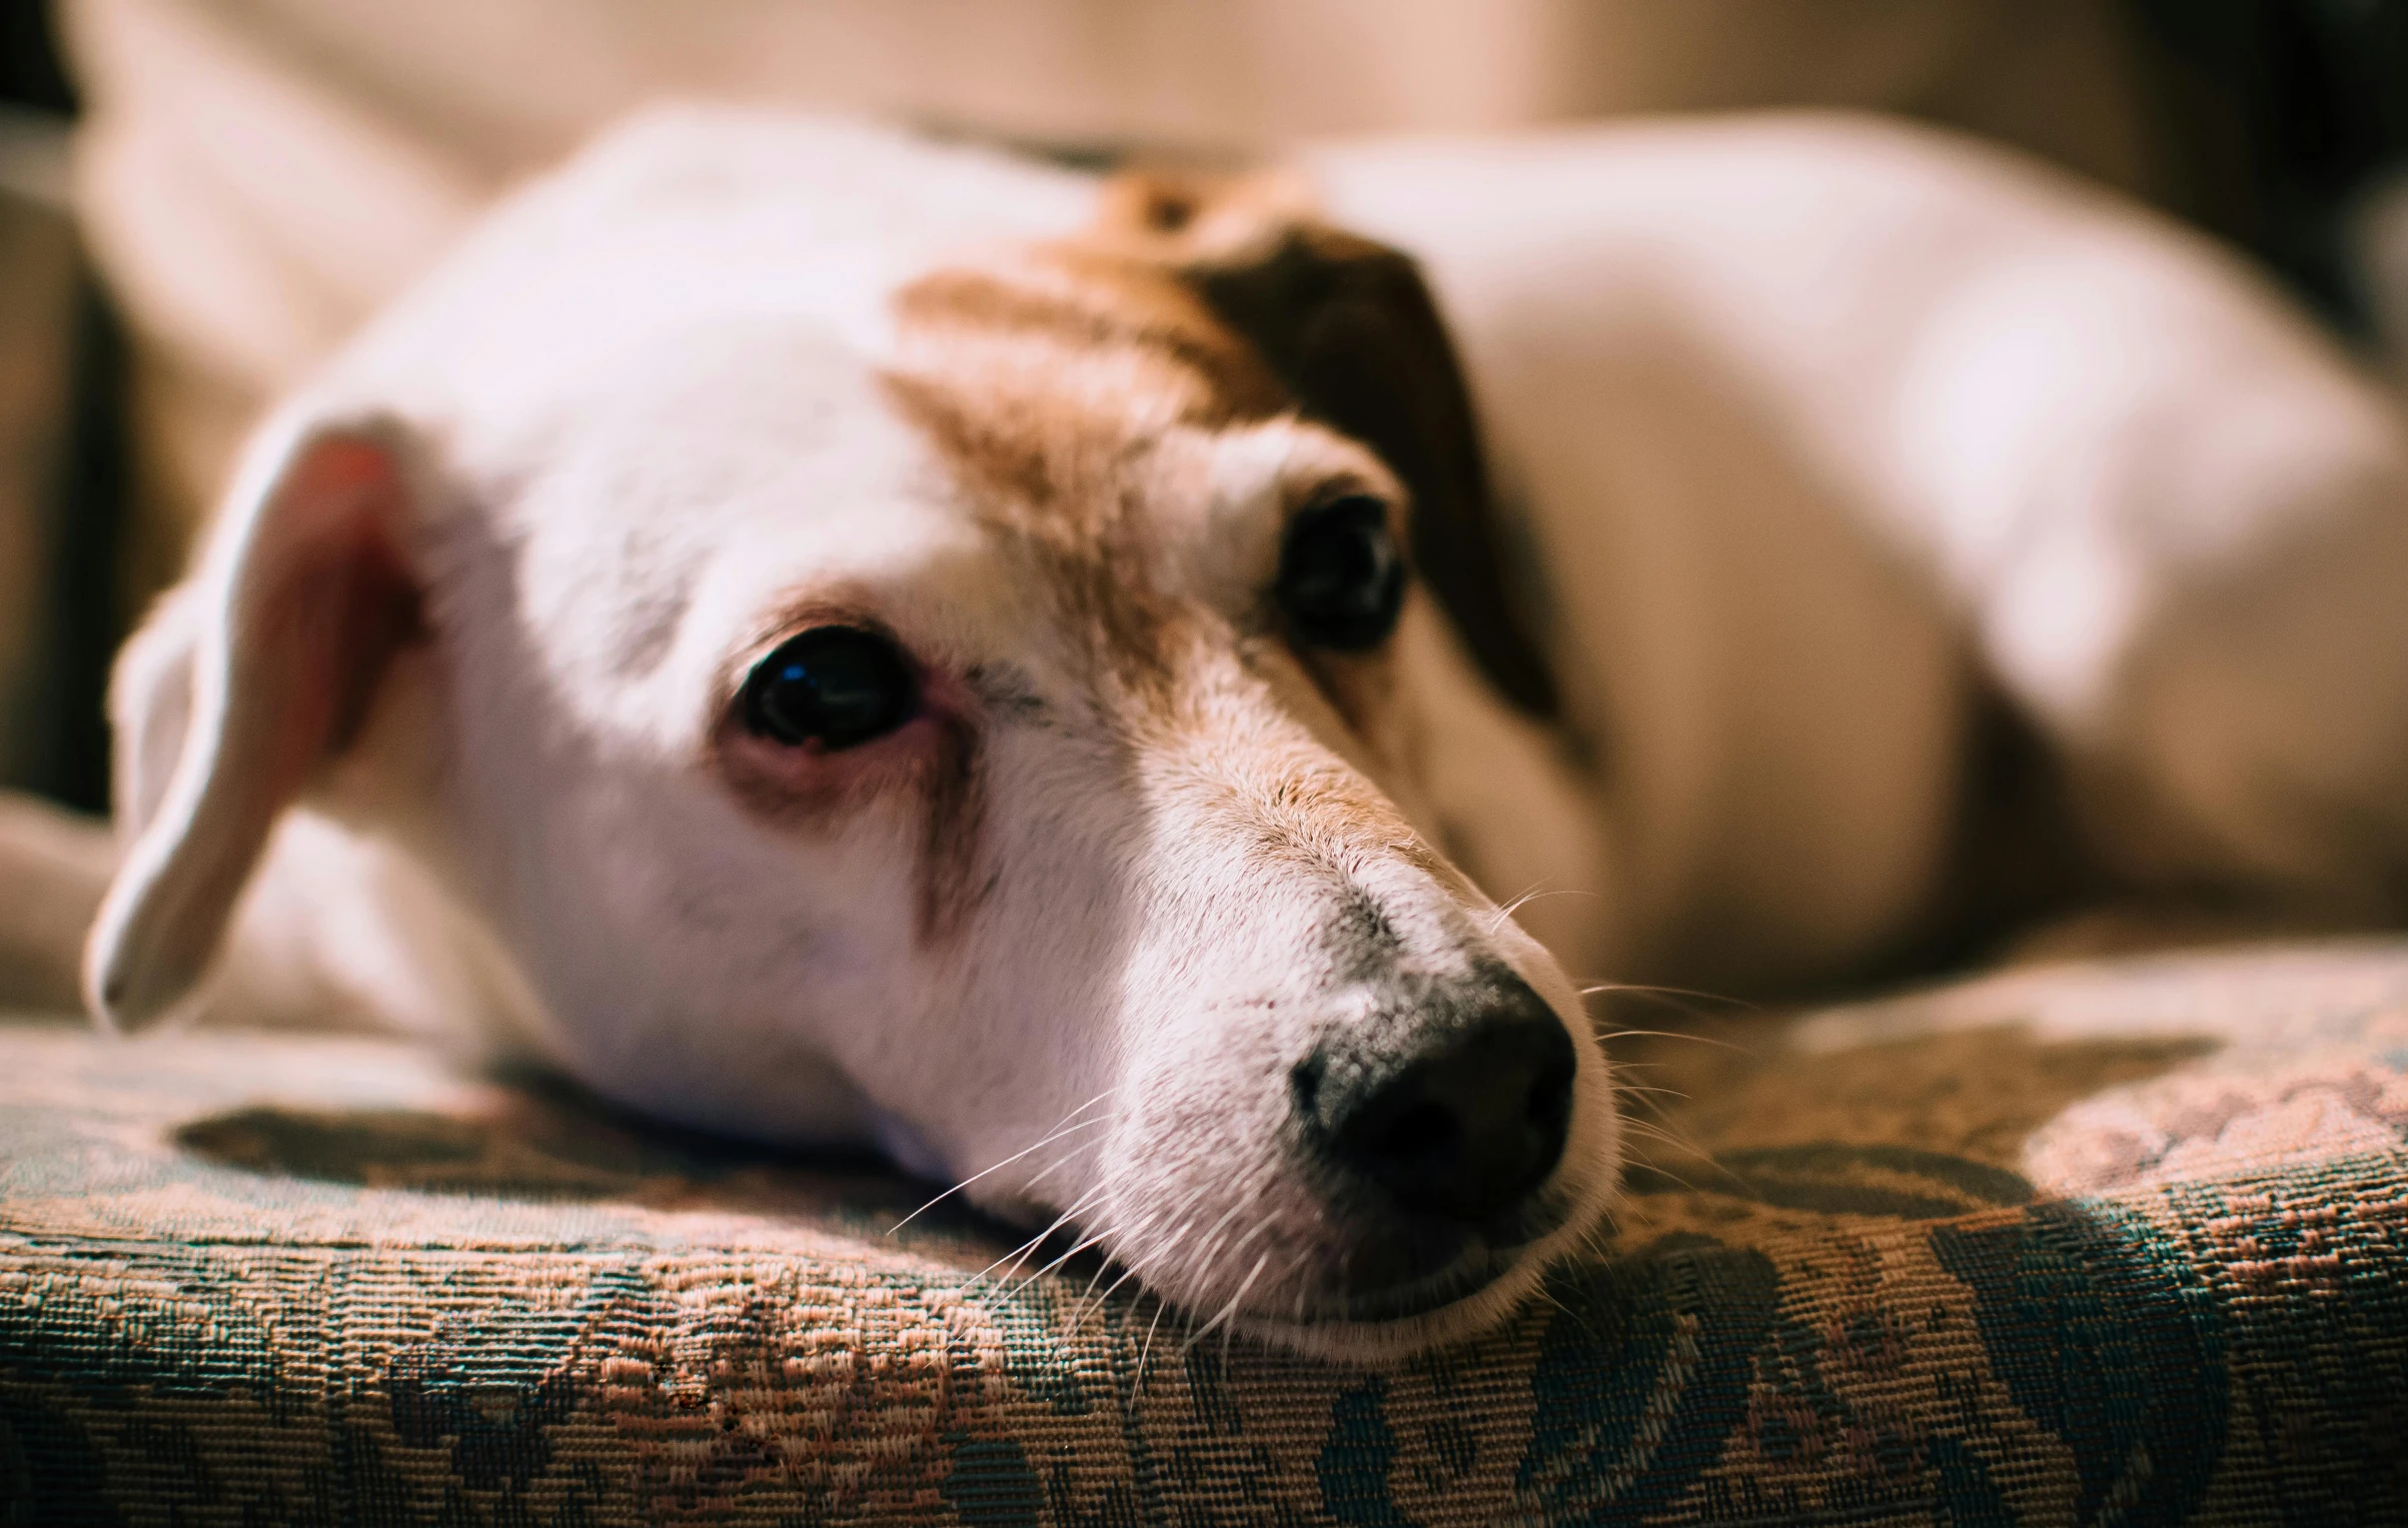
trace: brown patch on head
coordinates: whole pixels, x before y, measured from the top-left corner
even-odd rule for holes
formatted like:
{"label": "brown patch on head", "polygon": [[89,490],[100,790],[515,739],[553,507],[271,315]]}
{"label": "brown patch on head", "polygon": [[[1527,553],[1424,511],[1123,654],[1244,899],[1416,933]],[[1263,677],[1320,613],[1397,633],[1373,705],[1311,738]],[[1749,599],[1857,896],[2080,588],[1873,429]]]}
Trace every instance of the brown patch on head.
{"label": "brown patch on head", "polygon": [[[883,383],[903,415],[923,432],[962,487],[972,512],[1009,532],[1042,562],[1044,583],[1087,637],[1095,668],[1163,722],[1176,704],[1175,651],[1185,607],[1152,586],[1151,529],[1145,525],[1149,456],[1168,433],[1238,427],[1298,412],[1300,404],[1256,337],[1234,324],[1183,255],[1261,231],[1261,198],[1200,187],[1124,179],[1107,190],[1105,215],[1077,239],[1006,254],[987,264],[935,271],[901,288],[893,299],[900,345]],[[1350,730],[1363,738],[1388,696],[1384,658],[1299,651],[1298,658]]]}
{"label": "brown patch on head", "polygon": [[1043,567],[1045,586],[1063,606],[1071,628],[1087,634],[1086,647],[1099,675],[1110,675],[1132,692],[1160,693],[1169,683],[1167,631],[1173,619],[1163,601],[1153,597],[1126,517],[1133,507],[1125,487],[1113,481],[1112,464],[1132,451],[1102,424],[1040,397],[959,387],[920,375],[895,372],[884,382],[905,416],[921,429],[966,488],[979,515],[1015,533],[1020,549]]}
{"label": "brown patch on head", "polygon": [[[1384,792],[1304,735],[1246,739],[1216,695],[1269,678],[1262,654],[1175,592],[1157,587],[1156,529],[1146,522],[1164,459],[1156,452],[1171,432],[1231,429],[1296,413],[1314,414],[1384,457],[1421,469],[1430,493],[1456,506],[1479,480],[1433,466],[1433,454],[1469,448],[1468,422],[1458,380],[1411,263],[1383,247],[1322,227],[1303,228],[1279,185],[1259,180],[1187,183],[1132,178],[1111,187],[1097,225],[1075,239],[926,274],[895,293],[896,355],[882,382],[901,414],[927,437],[973,512],[1036,562],[1036,577],[1086,651],[1112,724],[1170,745],[1156,760],[1182,777],[1176,788],[1223,788],[1232,822],[1260,835],[1265,852],[1342,868],[1367,854],[1409,862],[1464,899],[1478,894],[1419,838]],[[1270,664],[1308,682],[1353,737],[1369,742],[1390,699],[1386,657],[1299,650]],[[1446,386],[1387,417],[1388,393],[1326,409],[1297,385],[1356,380],[1359,369],[1418,363],[1432,335]],[[1411,345],[1381,344],[1368,316],[1397,299],[1400,285],[1422,302]],[[1435,419],[1447,438],[1424,443],[1416,433]],[[1299,688],[1285,709],[1315,706]]]}
{"label": "brown patch on head", "polygon": [[901,289],[893,301],[901,341],[897,361],[882,380],[902,414],[923,432],[961,485],[973,512],[1011,536],[1044,570],[1044,581],[1087,640],[1097,671],[1133,694],[1161,699],[1169,693],[1178,609],[1153,586],[1140,484],[1155,446],[1172,430],[1215,428],[1276,416],[1290,401],[1258,355],[1177,278],[1158,267],[1081,246],[1038,249],[988,267],[938,270]]}
{"label": "brown patch on head", "polygon": [[1544,647],[1512,598],[1470,394],[1440,312],[1415,262],[1402,252],[1318,221],[1305,183],[1279,173],[1218,176],[1156,173],[1124,175],[1107,187],[1092,243],[1178,272],[1231,330],[1244,337],[1305,412],[1376,451],[1411,493],[1411,543],[1428,587],[1489,679],[1506,698],[1536,716],[1552,715],[1558,698]]}
{"label": "brown patch on head", "polygon": [[[895,297],[895,311],[909,339],[942,343],[951,351],[972,342],[1017,341],[1066,365],[1106,370],[1125,365],[1161,390],[1181,422],[1208,425],[1269,416],[1292,402],[1253,347],[1227,326],[1189,286],[1158,266],[1099,250],[1070,246],[1038,251],[1017,268],[936,271],[903,288]],[[1022,378],[1023,391],[1043,386],[1044,378]]]}
{"label": "brown patch on head", "polygon": [[1289,406],[1287,395],[1257,354],[1182,283],[1160,268],[1073,247],[1038,250],[994,267],[938,270],[899,290],[893,301],[901,342],[898,362],[882,380],[906,416],[923,430],[962,483],[976,512],[1061,552],[1091,559],[1128,531],[1130,477],[1151,444],[1174,426],[1207,429],[1273,416]]}

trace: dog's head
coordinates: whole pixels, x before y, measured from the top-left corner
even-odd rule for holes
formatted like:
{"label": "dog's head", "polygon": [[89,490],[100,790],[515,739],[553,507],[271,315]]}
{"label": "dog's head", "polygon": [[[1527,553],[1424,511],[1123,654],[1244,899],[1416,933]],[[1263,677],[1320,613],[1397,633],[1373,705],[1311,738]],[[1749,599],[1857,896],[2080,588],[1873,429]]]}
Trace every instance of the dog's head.
{"label": "dog's head", "polygon": [[774,305],[686,303],[597,341],[551,320],[549,354],[499,317],[420,351],[412,387],[297,410],[266,439],[194,582],[120,677],[125,811],[140,829],[92,942],[94,1004],[131,1024],[187,999],[283,809],[299,798],[423,857],[536,996],[554,1058],[605,1094],[693,1125],[789,1139],[873,1138],[996,1211],[1071,1227],[1187,1311],[1350,1356],[1438,1340],[1496,1316],[1597,1216],[1616,1183],[1618,1130],[1603,1058],[1556,963],[1450,861],[1426,758],[1512,729],[1481,682],[1543,701],[1544,673],[1502,617],[1465,394],[1428,295],[1407,259],[1299,216],[1276,182],[1125,179],[1095,194],[1084,231],[923,266],[877,287],[880,314],[857,333]]}

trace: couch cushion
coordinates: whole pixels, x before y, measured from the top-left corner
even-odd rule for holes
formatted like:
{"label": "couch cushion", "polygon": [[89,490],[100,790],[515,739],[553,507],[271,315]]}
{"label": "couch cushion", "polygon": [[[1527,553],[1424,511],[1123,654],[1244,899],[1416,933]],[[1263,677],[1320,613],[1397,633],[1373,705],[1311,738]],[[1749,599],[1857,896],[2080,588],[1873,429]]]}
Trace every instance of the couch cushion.
{"label": "couch cushion", "polygon": [[551,1087],[472,1080],[382,1041],[224,1033],[115,1044],[63,1024],[0,1026],[0,1522],[751,1522],[1206,1523],[1766,1522],[1799,1516],[1965,1523],[2401,1522],[2408,1502],[2408,943],[2357,943],[2040,969],[1803,1018],[1690,1015],[1683,1036],[1619,1035],[1639,1153],[1617,1233],[1504,1330],[1452,1350],[1380,1369],[1309,1362],[1216,1335],[1195,1345],[1142,1294],[1090,1299],[1091,1262],[1028,1278],[1005,1232],[949,1206],[887,1230],[930,1190],[856,1166],[786,1161],[640,1128]]}

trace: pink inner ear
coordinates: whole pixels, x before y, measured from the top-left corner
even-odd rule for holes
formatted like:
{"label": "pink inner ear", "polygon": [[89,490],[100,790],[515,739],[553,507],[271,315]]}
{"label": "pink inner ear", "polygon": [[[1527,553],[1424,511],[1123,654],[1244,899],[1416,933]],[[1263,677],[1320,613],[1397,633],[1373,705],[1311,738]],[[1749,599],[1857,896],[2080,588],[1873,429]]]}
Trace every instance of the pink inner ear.
{"label": "pink inner ear", "polygon": [[398,465],[385,447],[364,439],[336,436],[313,443],[289,470],[258,534],[236,663],[251,682],[232,686],[232,703],[254,715],[229,718],[232,733],[257,740],[258,786],[273,803],[289,802],[323,760],[343,753],[366,720],[383,669],[396,651],[423,631],[419,589],[400,546],[405,489]]}

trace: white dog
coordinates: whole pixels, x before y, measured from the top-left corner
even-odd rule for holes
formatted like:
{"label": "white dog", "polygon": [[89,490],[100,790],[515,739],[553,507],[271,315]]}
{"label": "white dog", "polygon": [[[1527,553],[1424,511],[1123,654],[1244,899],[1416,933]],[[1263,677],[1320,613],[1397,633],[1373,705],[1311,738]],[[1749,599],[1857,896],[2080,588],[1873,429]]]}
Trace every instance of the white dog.
{"label": "white dog", "polygon": [[[1098,178],[863,128],[694,110],[645,118],[517,199],[268,425],[194,574],[128,648],[115,689],[126,855],[89,941],[89,1000],[120,1029],[198,1008],[368,1015],[536,1053],[613,1098],[684,1123],[788,1141],[871,1141],[999,1212],[1071,1224],[1169,1300],[1295,1346],[1358,1357],[1446,1339],[1498,1317],[1611,1203],[1620,1160],[1611,1082],[1570,972],[1732,989],[1832,981],[1899,957],[2008,872],[1974,847],[2046,828],[2077,856],[2021,856],[2045,896],[2217,897],[2335,922],[2395,918],[2408,852],[2408,452],[2395,408],[2251,279],[2190,238],[2030,167],[1890,126],[1794,117],[1332,149],[1247,179]],[[2021,816],[1999,817],[1991,737],[2026,736]]]}

